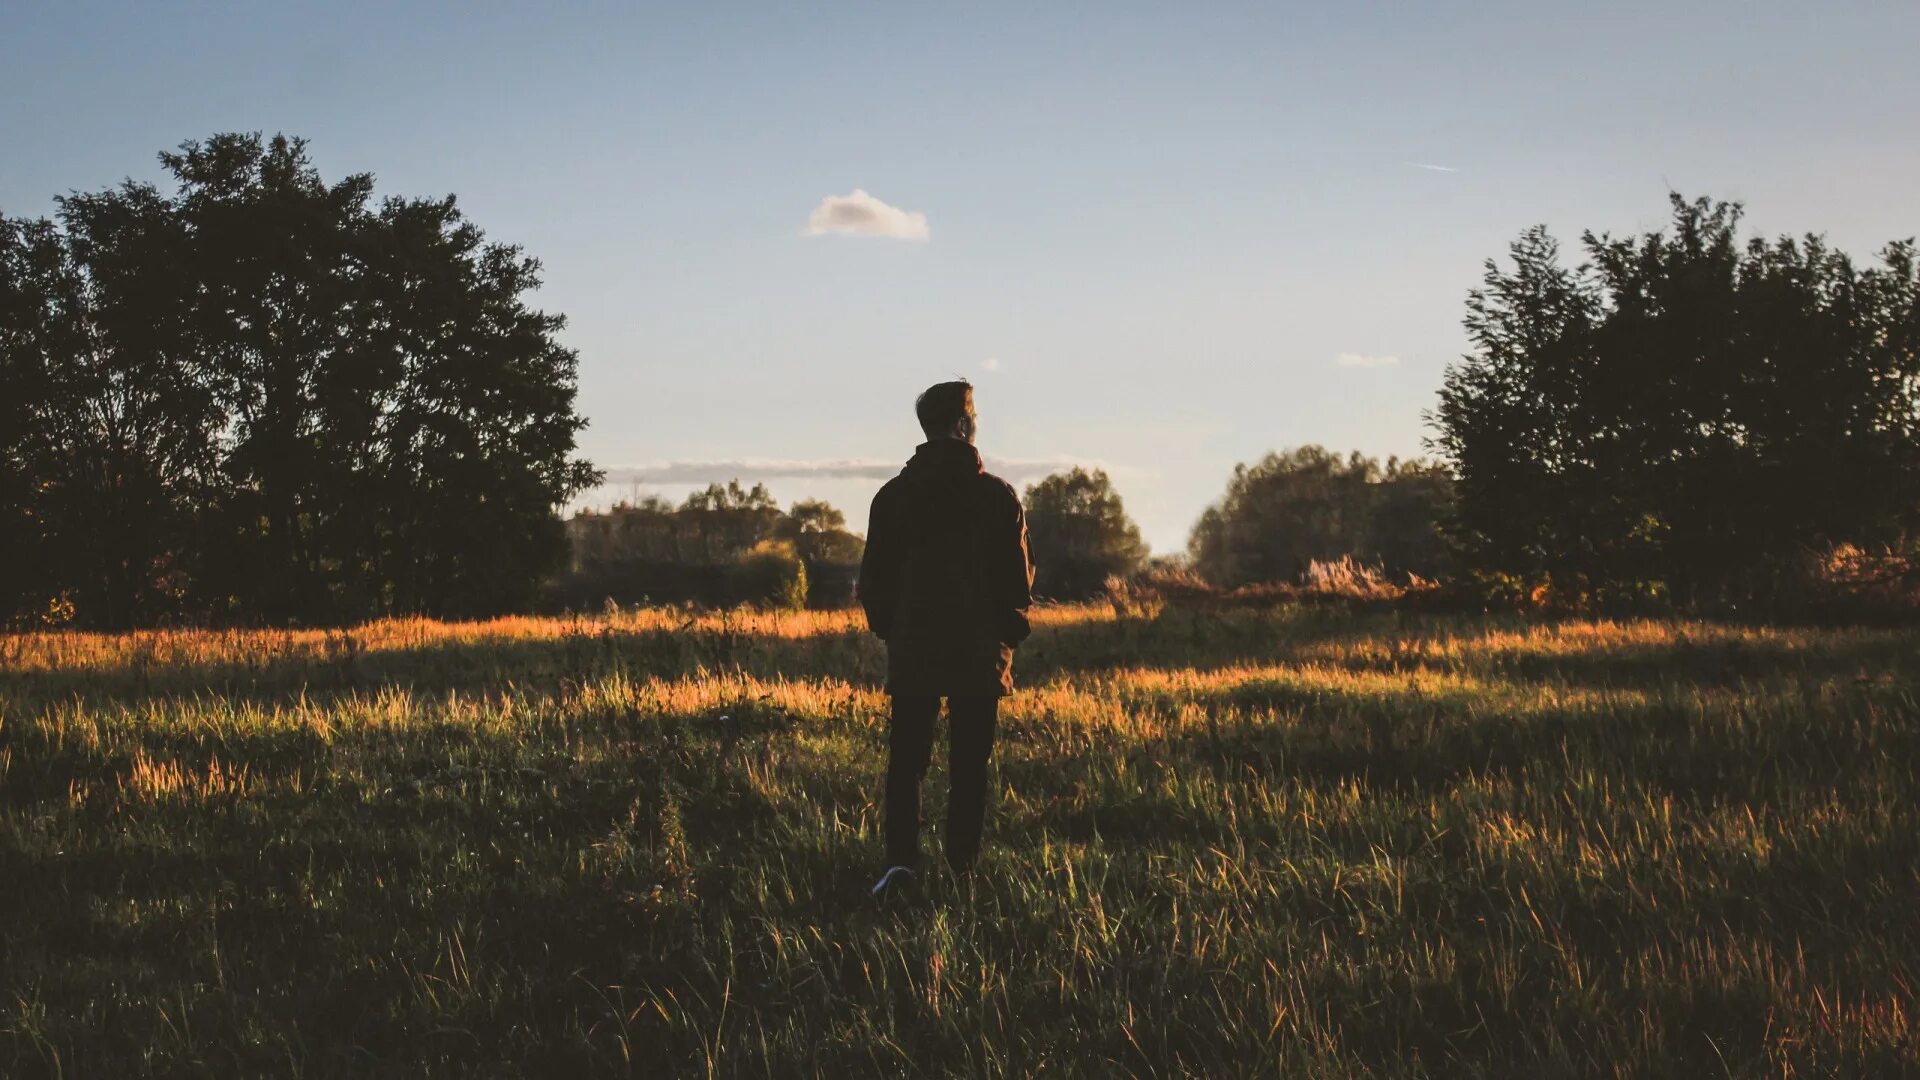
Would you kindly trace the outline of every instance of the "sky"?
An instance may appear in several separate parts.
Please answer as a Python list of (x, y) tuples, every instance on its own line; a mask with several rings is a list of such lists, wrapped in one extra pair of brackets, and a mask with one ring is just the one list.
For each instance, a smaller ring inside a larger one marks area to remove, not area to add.
[(1425, 412), (1464, 341), (1465, 296), (1522, 228), (1545, 223), (1570, 247), (1584, 230), (1627, 232), (1660, 227), (1669, 190), (1744, 201), (1755, 232), (1819, 232), (1860, 258), (1919, 231), (1920, 5), (1902, 2), (1005, 5), (177, 4), (0, 1), (0, 214), (46, 215), (56, 194), (161, 177), (158, 152), (221, 131), (299, 134), (325, 178), (371, 171), (382, 195), (455, 195), (491, 239), (520, 245), (546, 267), (534, 305), (569, 317), (563, 340), (580, 352), (581, 453), (609, 473), (588, 504), (653, 493), (676, 498), (709, 480), (763, 480), (778, 499), (829, 498), (862, 530), (870, 495), (920, 441), (911, 402), (926, 385), (958, 376), (975, 382), (982, 453), (1017, 487), (1073, 462), (1104, 467), (1156, 551), (1175, 552), (1239, 463), (1304, 443), (1404, 457), (1425, 452)]

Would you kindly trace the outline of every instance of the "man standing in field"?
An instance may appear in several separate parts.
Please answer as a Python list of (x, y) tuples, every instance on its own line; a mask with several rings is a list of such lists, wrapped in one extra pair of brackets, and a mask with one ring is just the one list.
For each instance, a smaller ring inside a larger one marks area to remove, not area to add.
[(1032, 574), (1023, 508), (1011, 485), (987, 473), (973, 444), (977, 428), (971, 384), (958, 381), (934, 385), (917, 398), (916, 413), (927, 438), (898, 476), (887, 482), (873, 500), (857, 592), (871, 630), (888, 644), (887, 691), (892, 698), (884, 813), (886, 868), (872, 891), (878, 897), (910, 883), (919, 867), (920, 786), (929, 764), (941, 698), (948, 702), (950, 792), (945, 837), (945, 857), (956, 873), (968, 872), (978, 852), (985, 814), (987, 775), (1000, 697), (1012, 692), (1012, 652), (1029, 634)]

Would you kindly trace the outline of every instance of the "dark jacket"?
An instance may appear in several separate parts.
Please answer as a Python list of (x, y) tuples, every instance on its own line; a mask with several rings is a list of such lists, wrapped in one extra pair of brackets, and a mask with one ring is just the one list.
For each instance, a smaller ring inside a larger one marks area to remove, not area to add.
[(1028, 636), (1033, 572), (1028, 550), (1024, 512), (1013, 487), (984, 471), (977, 451), (965, 441), (944, 439), (923, 443), (899, 475), (882, 486), (872, 503), (858, 592), (870, 629), (888, 644), (888, 692), (895, 695), (1004, 695), (1012, 692), (1012, 650)]

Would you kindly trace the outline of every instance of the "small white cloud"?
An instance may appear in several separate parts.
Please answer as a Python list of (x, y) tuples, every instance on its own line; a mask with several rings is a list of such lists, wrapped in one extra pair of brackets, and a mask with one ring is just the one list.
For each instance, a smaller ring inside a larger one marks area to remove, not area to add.
[(983, 361), (982, 366), (985, 371), (992, 372), (997, 372), (1001, 370), (1001, 362), (998, 358), (992, 357), (988, 357)]
[(1345, 368), (1380, 368), (1397, 366), (1400, 362), (1400, 357), (1391, 355), (1370, 355), (1354, 353), (1341, 353), (1336, 358), (1336, 365)]
[(1458, 168), (1449, 166), (1434, 164), (1414, 162), (1407, 162), (1406, 164), (1412, 167), (1425, 170), (1446, 173), (1456, 173), (1460, 171)]
[(877, 236), (926, 242), (930, 236), (926, 215), (917, 211), (907, 211), (879, 200), (862, 189), (855, 189), (850, 195), (825, 197), (813, 211), (801, 235), (810, 237), (834, 233)]

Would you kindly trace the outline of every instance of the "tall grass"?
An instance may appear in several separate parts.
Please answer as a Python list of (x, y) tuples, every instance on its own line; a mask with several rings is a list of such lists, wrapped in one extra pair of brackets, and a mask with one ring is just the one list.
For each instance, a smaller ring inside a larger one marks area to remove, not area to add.
[(167, 1074), (1091, 1075), (1890, 1075), (1920, 1070), (1915, 991), (1920, 945), (1920, 634), (1891, 630), (1794, 630), (1684, 622), (1547, 622), (1298, 608), (1191, 612), (1172, 605), (1150, 617), (1094, 607), (1044, 610), (1017, 666), (1025, 689), (1005, 704), (984, 872), (964, 883), (937, 874), (906, 902), (870, 904), (885, 726), (879, 647), (844, 613), (690, 615), (656, 609), (598, 618), (380, 622), (343, 632), (40, 634), (0, 638), (0, 1069), (8, 1076)]

